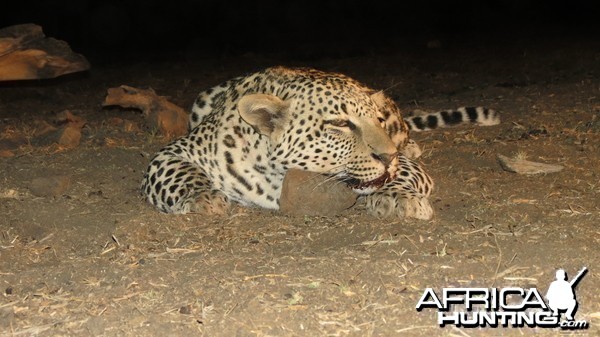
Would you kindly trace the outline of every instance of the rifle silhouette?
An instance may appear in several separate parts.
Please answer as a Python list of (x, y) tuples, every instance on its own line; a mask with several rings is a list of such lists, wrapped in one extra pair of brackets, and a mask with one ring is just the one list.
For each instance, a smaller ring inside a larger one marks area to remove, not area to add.
[(587, 267), (583, 267), (574, 278), (571, 279), (569, 283), (572, 288), (574, 288), (576, 285), (587, 272), (588, 271)]

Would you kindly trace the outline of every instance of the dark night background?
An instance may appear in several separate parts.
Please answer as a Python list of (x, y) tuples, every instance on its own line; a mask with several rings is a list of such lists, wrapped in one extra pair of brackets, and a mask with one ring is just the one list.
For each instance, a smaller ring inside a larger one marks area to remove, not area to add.
[(239, 55), (250, 52), (275, 53), (287, 53), (297, 58), (349, 56), (390, 49), (423, 48), (428, 41), (440, 39), (446, 48), (461, 44), (493, 45), (540, 38), (563, 39), (595, 39), (599, 36), (600, 4), (596, 1), (570, 1), (556, 2), (524, 0), (520, 1), (436, 1), (430, 0), (414, 2), (398, 1), (294, 1), (258, 0), (236, 1), (149, 0), (111, 1), (77, 0), (33, 1), (12, 2), (13, 8), (0, 11), (0, 26), (31, 22), (42, 25), (46, 35), (65, 40), (77, 51), (85, 54), (92, 59), (97, 54), (135, 52), (192, 52), (210, 56)]

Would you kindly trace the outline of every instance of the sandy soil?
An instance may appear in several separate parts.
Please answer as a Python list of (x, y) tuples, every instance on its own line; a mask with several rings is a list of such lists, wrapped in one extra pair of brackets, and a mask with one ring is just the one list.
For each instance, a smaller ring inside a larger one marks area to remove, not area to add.
[[(127, 61), (95, 62), (91, 73), (49, 81), (0, 84), (0, 131), (3, 137), (22, 134), (28, 141), (10, 151), (15, 155), (0, 160), (0, 336), (192, 336), (376, 336), (409, 335), (421, 336), (556, 335), (557, 329), (461, 329), (436, 326), (436, 310), (415, 311), (415, 305), (426, 287), (536, 287), (545, 292), (557, 268), (565, 268), (570, 276), (586, 265), (590, 270), (577, 287), (579, 307), (576, 317), (591, 324), (584, 334), (600, 334), (600, 229), (600, 44), (588, 41), (540, 41), (493, 48), (447, 45), (440, 49), (417, 48), (404, 52), (380, 52), (336, 58), (294, 60), (288, 55), (248, 55), (208, 60), (182, 53), (134, 64)], [(141, 199), (137, 190), (150, 156), (167, 141), (144, 127), (139, 111), (100, 107), (107, 88), (123, 84), (152, 88), (181, 106), (189, 107), (197, 92), (234, 76), (275, 64), (302, 65), (343, 72), (377, 88), (387, 89), (403, 110), (431, 110), (470, 105), (484, 105), (502, 112), (502, 124), (492, 127), (461, 127), (413, 135), (425, 151), (422, 161), (437, 184), (432, 199), (436, 214), (433, 220), (377, 219), (365, 215), (360, 206), (336, 217), (292, 217), (257, 209), (238, 208), (228, 217), (173, 216), (160, 214)], [(52, 124), (55, 115), (66, 110), (87, 120), (80, 146), (73, 149), (31, 144), (31, 136), (41, 120)], [(499, 154), (565, 166), (562, 172), (528, 177), (503, 171), (495, 158)], [(60, 177), (68, 186), (56, 196), (40, 197), (31, 192), (35, 178)], [(126, 129), (114, 117), (131, 122)]]

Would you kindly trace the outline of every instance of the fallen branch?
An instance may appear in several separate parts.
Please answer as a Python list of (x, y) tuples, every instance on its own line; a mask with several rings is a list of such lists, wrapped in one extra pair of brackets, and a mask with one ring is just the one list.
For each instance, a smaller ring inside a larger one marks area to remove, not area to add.
[(46, 37), (40, 26), (33, 24), (22, 24), (0, 29), (0, 81), (37, 79), (52, 78), (71, 73), (88, 70), (90, 66), (88, 61), (82, 55), (74, 53), (66, 42)]
[(163, 96), (158, 96), (153, 89), (141, 89), (123, 85), (122, 86), (108, 89), (108, 93), (102, 106), (119, 106), (125, 108), (133, 108), (141, 110), (145, 116), (148, 126), (152, 129), (158, 129), (163, 134), (170, 138), (186, 135), (188, 127), (188, 115), (182, 108), (170, 102)]
[(558, 165), (554, 165), (535, 162), (517, 158), (510, 158), (502, 155), (498, 155), (497, 157), (500, 164), (503, 169), (507, 171), (516, 173), (521, 174), (529, 174), (552, 173), (562, 171), (565, 167)]

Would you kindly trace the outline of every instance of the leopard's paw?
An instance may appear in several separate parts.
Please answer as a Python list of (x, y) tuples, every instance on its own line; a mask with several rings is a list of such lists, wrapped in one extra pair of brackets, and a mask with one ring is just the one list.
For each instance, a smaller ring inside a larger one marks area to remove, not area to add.
[(211, 191), (209, 192), (201, 193), (200, 195), (189, 199), (184, 202), (179, 212), (176, 213), (186, 214), (190, 213), (206, 215), (225, 215), (230, 210), (231, 204), (226, 195), (219, 191)]
[(433, 216), (433, 210), (427, 198), (425, 197), (416, 197), (412, 196), (406, 197), (397, 197), (383, 194), (385, 195), (371, 195), (366, 198), (366, 207), (368, 212), (372, 215), (380, 218), (395, 217), (403, 218), (404, 217), (409, 217), (424, 220), (430, 220)]

